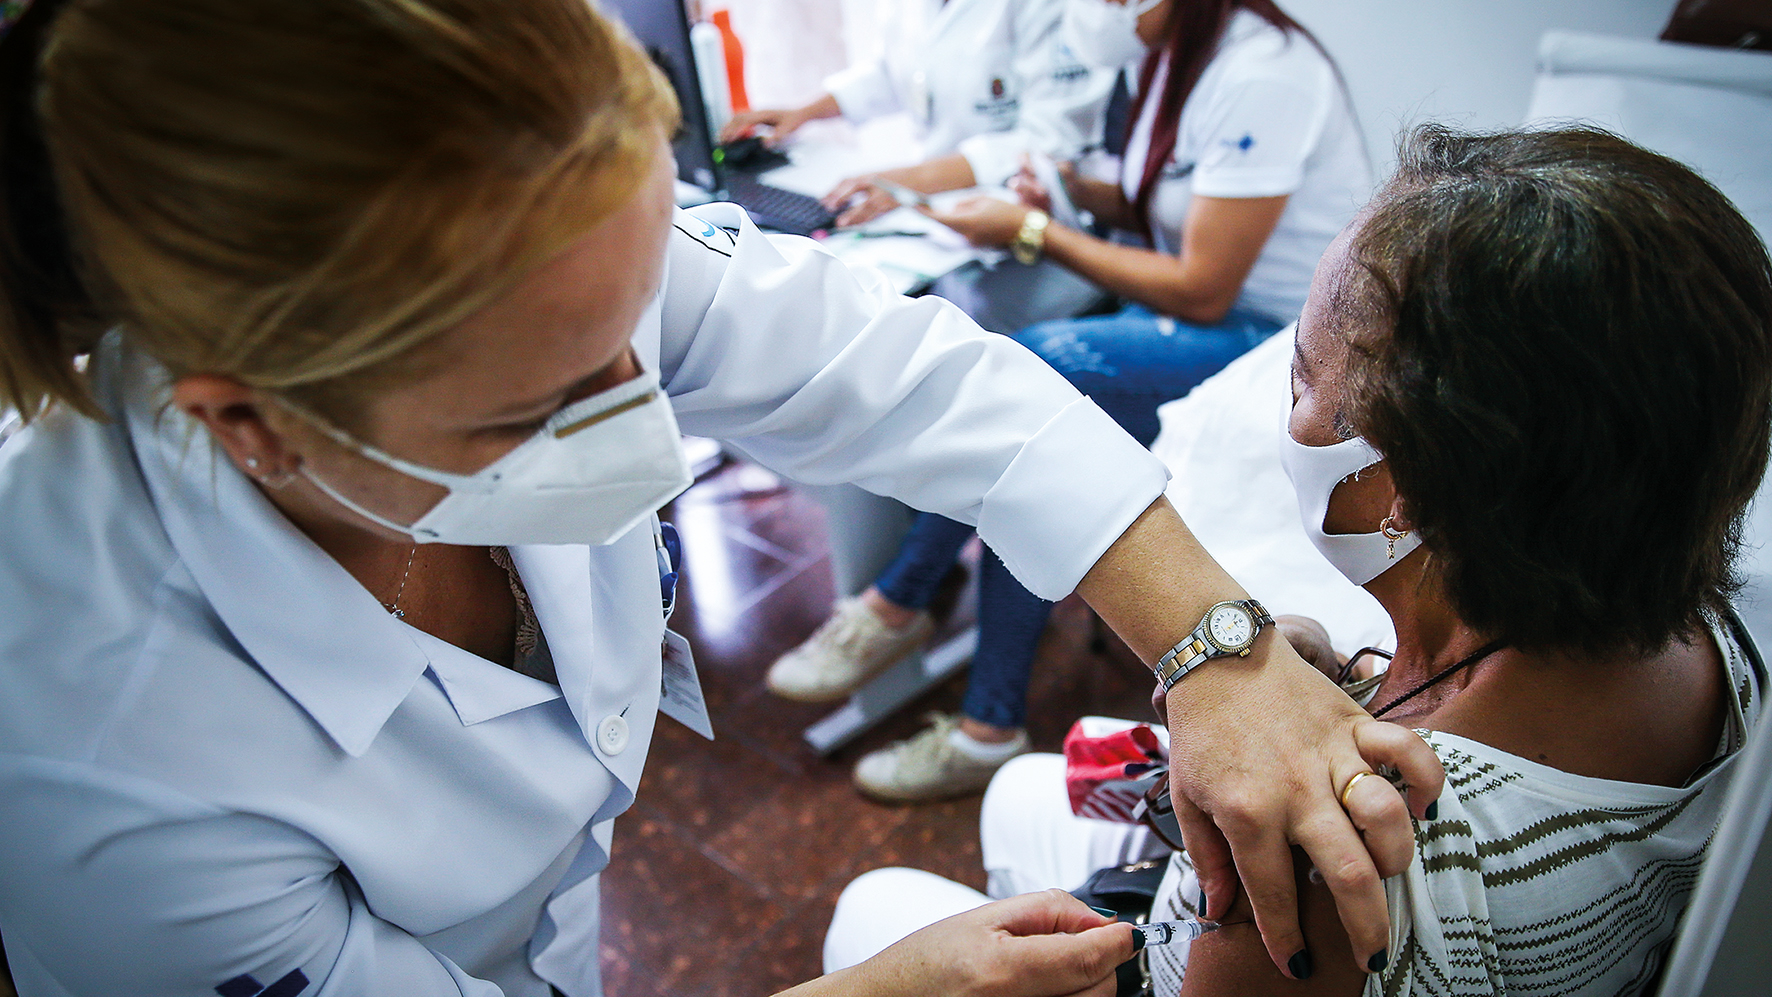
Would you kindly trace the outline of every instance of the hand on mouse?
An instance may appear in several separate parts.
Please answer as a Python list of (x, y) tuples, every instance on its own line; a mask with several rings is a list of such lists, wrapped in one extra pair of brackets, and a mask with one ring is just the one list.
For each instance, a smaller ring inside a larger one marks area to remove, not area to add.
[(798, 109), (754, 109), (735, 113), (721, 130), (719, 136), (720, 143), (725, 144), (750, 135), (759, 127), (767, 127), (770, 131), (764, 138), (765, 143), (772, 146), (777, 145), (805, 123), (809, 119), (801, 115)]

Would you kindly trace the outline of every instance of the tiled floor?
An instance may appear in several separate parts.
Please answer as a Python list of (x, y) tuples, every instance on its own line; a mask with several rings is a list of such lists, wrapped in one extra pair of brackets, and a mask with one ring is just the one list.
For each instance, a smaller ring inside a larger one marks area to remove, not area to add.
[[(667, 513), (685, 536), (685, 584), (673, 626), (691, 639), (718, 740), (710, 743), (670, 720), (661, 718), (636, 804), (617, 822), (611, 866), (603, 877), (603, 965), (609, 997), (769, 995), (819, 973), (823, 932), (842, 886), (859, 873), (889, 864), (922, 867), (982, 888), (976, 798), (920, 807), (888, 807), (865, 801), (849, 787), (849, 769), (860, 754), (916, 731), (926, 710), (957, 708), (965, 679), (958, 677), (831, 759), (819, 758), (800, 741), (802, 729), (832, 709), (777, 700), (761, 686), (769, 662), (809, 634), (825, 616), (832, 594), (822, 512), (815, 503), (755, 467), (732, 464), (695, 485)], [(1031, 694), (1030, 732), (1037, 748), (1055, 751), (1072, 720), (1085, 713), (1144, 716), (1149, 678), (1111, 636), (1103, 654), (1092, 653), (1093, 618), (1075, 598), (1061, 605), (1042, 645)], [(970, 616), (970, 602), (962, 599), (954, 626)]]

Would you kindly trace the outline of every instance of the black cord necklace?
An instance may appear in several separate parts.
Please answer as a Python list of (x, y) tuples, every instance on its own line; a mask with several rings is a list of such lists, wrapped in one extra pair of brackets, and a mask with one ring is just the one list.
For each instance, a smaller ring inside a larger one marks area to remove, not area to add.
[(1397, 707), (1457, 672), (1478, 663), (1509, 645), (1506, 640), (1498, 639), (1484, 645), (1468, 656), (1431, 677), (1372, 713), (1374, 718), (1380, 718)]

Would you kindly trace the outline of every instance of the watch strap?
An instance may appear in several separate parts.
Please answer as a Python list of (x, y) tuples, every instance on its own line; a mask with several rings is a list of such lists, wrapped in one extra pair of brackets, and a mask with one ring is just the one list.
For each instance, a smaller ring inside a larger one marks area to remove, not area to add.
[[(1182, 641), (1165, 654), (1152, 669), (1165, 692), (1193, 670), (1213, 658), (1233, 653), (1222, 651), (1209, 641), (1206, 634), (1212, 613), (1220, 604), (1215, 604), (1207, 612), (1198, 626)], [(1254, 625), (1251, 643), (1264, 627), (1272, 625), (1274, 621), (1267, 609), (1255, 598), (1231, 602), (1250, 615)]]

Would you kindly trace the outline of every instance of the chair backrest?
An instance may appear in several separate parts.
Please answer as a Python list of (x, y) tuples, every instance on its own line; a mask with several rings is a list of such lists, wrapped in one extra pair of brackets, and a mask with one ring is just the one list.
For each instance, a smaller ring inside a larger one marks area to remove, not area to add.
[[(1762, 719), (1742, 751), (1722, 816), (1663, 975), (1659, 997), (1716, 997), (1767, 992), (1772, 975), (1772, 836), (1766, 833), (1772, 810), (1772, 725)], [(1751, 579), (1741, 601), (1746, 628), (1757, 644), (1772, 645), (1772, 580), (1763, 574)]]

